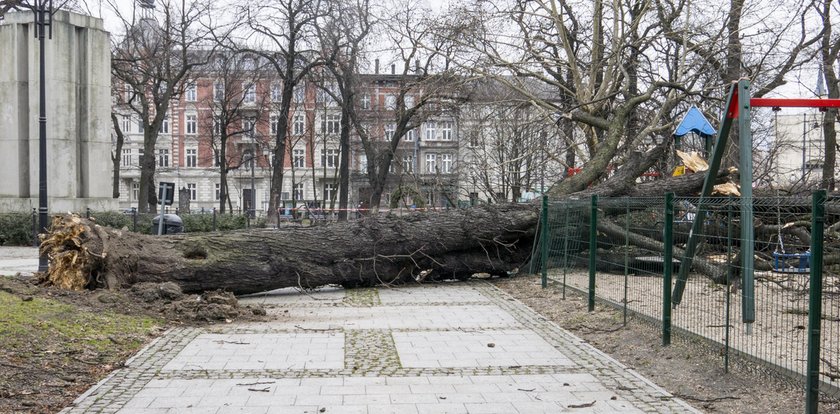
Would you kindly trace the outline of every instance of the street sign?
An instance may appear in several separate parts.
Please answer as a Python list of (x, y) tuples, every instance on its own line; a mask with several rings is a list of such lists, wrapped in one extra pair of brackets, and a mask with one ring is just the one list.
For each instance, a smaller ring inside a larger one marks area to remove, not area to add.
[(174, 201), (175, 183), (171, 182), (159, 182), (159, 188), (158, 197), (161, 204), (168, 206), (172, 205)]

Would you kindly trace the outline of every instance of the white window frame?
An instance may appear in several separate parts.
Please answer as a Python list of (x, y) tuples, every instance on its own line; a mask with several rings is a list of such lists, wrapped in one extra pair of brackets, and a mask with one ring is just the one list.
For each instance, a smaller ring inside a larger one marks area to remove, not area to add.
[(326, 183), (324, 184), (323, 193), (323, 197), (325, 201), (327, 201), (332, 200), (335, 195), (337, 188), (336, 184), (332, 183)]
[(132, 196), (131, 200), (138, 200), (139, 198), (139, 186), (140, 188), (139, 182), (132, 182), (131, 186)]
[(332, 148), (325, 149), (321, 148), (321, 166), (329, 168), (337, 168), (339, 160), (339, 153), (338, 149)]
[(278, 130), (279, 120), (279, 115), (275, 114), (271, 114), (269, 119), (270, 127), (270, 133), (272, 136), (276, 136)]
[(415, 139), (416, 133), (416, 129), (412, 129), (408, 130), (403, 138), (404, 141), (414, 141)]
[(388, 110), (395, 110), (397, 107), (397, 96), (393, 94), (389, 94), (385, 95), (385, 109)]
[(432, 121), (427, 121), (424, 126), (425, 132), (425, 141), (433, 141), (437, 140), (436, 122)]
[(321, 125), (321, 133), (327, 135), (338, 134), (340, 131), (341, 114), (328, 114), (324, 116)]
[(196, 201), (197, 199), (197, 184), (195, 183), (188, 183), (186, 184), (188, 191), (189, 189), (189, 197), (190, 201)]
[(197, 84), (191, 80), (186, 83), (185, 89), (185, 102), (197, 102)]
[(454, 160), (454, 156), (450, 153), (441, 154), (441, 173), (449, 174), (453, 172)]
[(121, 161), (123, 166), (126, 166), (131, 165), (132, 159), (132, 152), (131, 148), (123, 148), (122, 151), (122, 156)]
[(292, 156), (293, 166), (296, 168), (305, 168), (305, 162), (306, 164), (305, 155), (305, 150), (295, 148), (292, 152)]
[(384, 127), (384, 140), (389, 142), (392, 140), (395, 133), (396, 128), (396, 124), (394, 123), (386, 123)]
[(122, 121), (121, 126), (123, 134), (124, 133), (131, 133), (131, 126), (132, 124), (130, 115), (122, 115)]
[(282, 99), (281, 86), (279, 82), (276, 82), (271, 84), (271, 88), (270, 97), (271, 101), (277, 103), (281, 102)]
[(454, 122), (450, 121), (443, 121), (439, 123), (441, 134), (441, 140), (451, 141), (453, 138)]
[(293, 117), (293, 135), (305, 135), (305, 116), (302, 114), (295, 114)]
[(158, 167), (169, 167), (169, 149), (167, 148), (159, 148), (158, 150), (157, 148), (158, 163)]
[(216, 102), (220, 102), (224, 100), (225, 90), (224, 83), (220, 81), (216, 81), (213, 85), (213, 100)]
[(197, 151), (198, 151), (197, 147), (190, 147), (185, 149), (185, 165), (189, 168), (193, 168), (197, 167)]
[(196, 113), (186, 113), (185, 116), (185, 135), (197, 135), (197, 127), (198, 122)]
[(242, 85), (243, 103), (248, 104), (254, 104), (256, 101), (256, 84), (253, 82), (244, 82)]
[(293, 192), (295, 200), (299, 201), (304, 199), (305, 193), (305, 188), (304, 183), (296, 183), (293, 189)]
[(437, 159), (437, 154), (433, 153), (427, 153), (425, 159), (426, 159), (426, 163), (425, 165), (426, 169), (426, 173), (430, 174), (438, 172), (437, 171), (437, 167), (436, 163)]
[(371, 108), (371, 98), (370, 94), (366, 93), (362, 95), (360, 102), (361, 108), (364, 110), (370, 110)]
[(221, 183), (215, 183), (214, 188), (215, 186), (215, 200), (218, 201), (220, 200), (221, 196)]

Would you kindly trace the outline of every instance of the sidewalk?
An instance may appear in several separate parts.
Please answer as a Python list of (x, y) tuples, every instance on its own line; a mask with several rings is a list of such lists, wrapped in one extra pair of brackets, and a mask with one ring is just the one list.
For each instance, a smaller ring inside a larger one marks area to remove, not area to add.
[(38, 249), (35, 247), (18, 247), (0, 246), (0, 276), (11, 276), (20, 273), (25, 276), (30, 276), (38, 270), (39, 259), (38, 258)]
[(404, 287), (348, 290), (329, 288), (307, 294), (284, 290), (240, 299), (245, 303), (263, 303), (272, 321), (268, 322), (172, 329), (129, 361), (126, 367), (115, 372), (74, 402), (64, 413), (432, 413), (605, 413), (698, 412), (606, 355), (553, 324), (486, 282), (469, 282)]

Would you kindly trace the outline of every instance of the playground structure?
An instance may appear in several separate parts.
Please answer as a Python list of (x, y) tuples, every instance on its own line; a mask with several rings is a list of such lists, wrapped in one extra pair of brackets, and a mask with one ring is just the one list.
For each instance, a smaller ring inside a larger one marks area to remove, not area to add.
[[(778, 108), (789, 107), (812, 108), (840, 108), (840, 99), (764, 98), (750, 98), (750, 80), (742, 79), (731, 85), (726, 102), (726, 108), (718, 129), (717, 136), (697, 208), (697, 214), (693, 222), (671, 297), (671, 305), (675, 308), (681, 303), (689, 272), (699, 244), (707, 211), (707, 200), (710, 196), (722, 161), (732, 125), (737, 119), (738, 127), (740, 164), (739, 169), (741, 193), (740, 203), (741, 241), (741, 272), (742, 320), (747, 334), (751, 333), (755, 317), (754, 236), (752, 198), (752, 187), (753, 181), (751, 120), (750, 115), (751, 107), (763, 107)], [(811, 279), (821, 278), (822, 252), (813, 252), (809, 255)], [(816, 367), (809, 366), (806, 388), (818, 388), (817, 378), (819, 367), (817, 358)], [(818, 303), (811, 312), (816, 314), (809, 317), (809, 327), (819, 326), (821, 310)], [(825, 192), (821, 192), (820, 196), (814, 196), (814, 208), (821, 208), (825, 200)], [(819, 328), (808, 332), (816, 332), (809, 340), (819, 341)], [(808, 401), (808, 407), (816, 407), (816, 401)], [(819, 283), (812, 283), (812, 295), (815, 287)], [(822, 234), (815, 234), (811, 236), (822, 238)]]

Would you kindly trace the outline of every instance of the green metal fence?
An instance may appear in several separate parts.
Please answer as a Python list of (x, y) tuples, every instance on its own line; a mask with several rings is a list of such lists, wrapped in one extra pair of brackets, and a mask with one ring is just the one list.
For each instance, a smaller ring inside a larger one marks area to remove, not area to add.
[[(806, 385), (807, 411), (816, 412), (819, 391), (840, 398), (840, 240), (840, 197), (826, 197), (824, 192), (816, 192), (812, 199), (800, 197), (737, 198), (727, 197), (700, 199), (668, 195), (656, 198), (610, 198), (554, 201), (545, 198), (531, 272), (558, 283), (561, 289), (574, 289), (587, 295), (591, 311), (596, 299), (623, 310), (625, 316), (634, 314), (661, 327), (663, 346), (674, 340), (701, 338), (719, 349), (724, 369), (742, 369), (759, 364)], [(699, 242), (688, 272), (680, 272), (681, 263), (687, 263), (685, 247), (691, 234), (692, 222), (702, 214), (702, 231), (693, 235)], [(752, 206), (752, 240), (741, 240), (740, 206), (745, 202)], [(743, 258), (740, 251), (755, 251), (752, 260)]]

